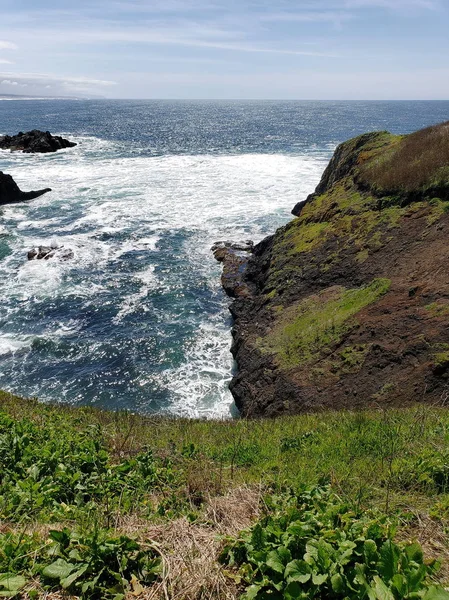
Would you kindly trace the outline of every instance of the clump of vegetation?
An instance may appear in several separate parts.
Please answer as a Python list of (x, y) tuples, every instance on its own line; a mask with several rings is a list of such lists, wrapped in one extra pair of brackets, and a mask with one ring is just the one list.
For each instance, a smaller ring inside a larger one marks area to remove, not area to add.
[[(83, 598), (153, 597), (158, 600), (173, 596), (189, 600), (229, 600), (239, 598), (252, 583), (238, 566), (221, 566), (217, 559), (222, 545), (217, 536), (226, 536), (239, 546), (248, 534), (238, 535), (258, 523), (264, 530), (271, 518), (277, 528), (303, 510), (299, 501), (305, 485), (319, 486), (315, 505), (324, 511), (315, 515), (324, 525), (309, 539), (323, 538), (337, 553), (344, 534), (363, 523), (358, 516), (371, 511), (381, 530), (388, 523), (397, 524), (402, 539), (415, 539), (424, 514), (432, 514), (441, 536), (449, 525), (449, 452), (449, 412), (444, 408), (417, 407), (403, 411), (341, 412), (261, 420), (208, 421), (162, 418), (41, 404), (0, 392), (0, 513), (0, 597), (45, 598), (59, 590)], [(438, 553), (432, 545), (424, 547), (427, 560), (449, 552), (442, 547)], [(353, 348), (345, 355), (351, 364), (360, 349)], [(334, 535), (327, 519), (336, 514)], [(331, 481), (330, 488), (322, 489), (321, 481)], [(445, 571), (433, 575), (445, 582)], [(388, 540), (395, 528), (386, 529)], [(345, 509), (335, 513), (337, 504)]]
[(294, 306), (287, 309), (280, 316), (277, 323), (269, 337), (258, 344), (262, 351), (273, 353), (281, 365), (287, 367), (298, 366), (314, 359), (326, 348), (330, 348), (346, 333), (355, 325), (352, 319), (363, 308), (375, 302), (388, 291), (391, 282), (387, 279), (375, 279), (368, 285), (352, 289), (346, 289), (339, 287), (331, 288)]
[(246, 587), (245, 600), (253, 600), (269, 598), (291, 600), (319, 598), (386, 600), (438, 600), (449, 599), (449, 592), (432, 584), (431, 578), (440, 566), (434, 561), (426, 562), (419, 543), (400, 546), (392, 541), (393, 530), (388, 518), (378, 515), (357, 514), (345, 504), (326, 486), (303, 490), (299, 495), (283, 496), (280, 507), (235, 540), (229, 540), (220, 558), (237, 573)]
[(360, 166), (360, 175), (362, 180), (378, 193), (401, 194), (415, 192), (424, 192), (428, 190), (446, 190), (446, 197), (449, 193), (449, 121), (441, 124), (426, 128), (403, 137), (399, 144), (394, 144), (389, 152), (384, 150)]
[(442, 317), (449, 316), (449, 303), (442, 301), (438, 302), (434, 302), (430, 304), (425, 306), (426, 310), (434, 317)]
[(82, 599), (109, 598), (116, 600), (124, 599), (126, 592), (130, 591), (137, 595), (143, 590), (142, 584), (147, 585), (156, 579), (160, 571), (160, 555), (152, 548), (144, 550), (136, 541), (124, 535), (117, 538), (106, 537), (103, 532), (96, 531), (90, 535), (85, 536), (72, 532), (66, 528), (61, 531), (50, 531), (51, 543), (46, 546), (47, 564), (38, 567), (38, 571), (44, 583), (49, 582), (51, 586), (56, 584), (61, 588), (74, 593)]

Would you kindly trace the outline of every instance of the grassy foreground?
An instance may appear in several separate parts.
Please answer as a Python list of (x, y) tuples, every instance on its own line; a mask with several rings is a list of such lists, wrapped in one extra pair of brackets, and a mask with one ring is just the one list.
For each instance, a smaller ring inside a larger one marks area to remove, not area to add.
[[(406, 410), (326, 413), (268, 420), (203, 421), (163, 418), (42, 404), (0, 392), (0, 597), (43, 598), (173, 598), (186, 599), (287, 598), (443, 599), (449, 597), (438, 585), (448, 583), (446, 531), (449, 517), (449, 411), (444, 407), (417, 406)], [(442, 559), (442, 568), (438, 570), (431, 559)], [(424, 559), (420, 554), (416, 541), (424, 548)]]

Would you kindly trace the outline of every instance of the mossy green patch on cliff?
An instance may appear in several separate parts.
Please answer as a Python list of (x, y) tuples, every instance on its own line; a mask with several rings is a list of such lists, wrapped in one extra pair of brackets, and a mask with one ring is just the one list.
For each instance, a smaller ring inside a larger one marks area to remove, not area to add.
[(308, 252), (325, 239), (323, 235), (330, 225), (326, 222), (315, 222), (313, 223), (307, 223), (303, 224), (299, 227), (292, 226), (286, 228), (285, 232), (282, 238), (282, 248), (279, 248), (280, 251), (285, 251), (289, 254), (295, 254)]
[(340, 340), (342, 336), (354, 326), (352, 318), (365, 307), (373, 303), (388, 291), (391, 282), (387, 279), (375, 279), (369, 284), (360, 288), (348, 289), (337, 286), (327, 289), (314, 296), (308, 298), (300, 303), (287, 308), (277, 320), (269, 336), (258, 340), (258, 346), (262, 352), (274, 354), (279, 364), (284, 368), (295, 367), (313, 360)]
[(366, 344), (360, 344), (356, 345), (352, 345), (344, 347), (338, 354), (339, 362), (334, 365), (337, 371), (346, 373), (355, 372), (361, 367), (370, 348), (370, 345)]
[(430, 304), (425, 306), (426, 310), (430, 313), (431, 316), (436, 317), (440, 317), (449, 316), (449, 303), (441, 301), (437, 302), (434, 302)]
[[(427, 219), (427, 224), (431, 225), (438, 221), (441, 217), (449, 212), (449, 201), (444, 201), (439, 198), (432, 198), (429, 203), (431, 207), (431, 212)], [(449, 182), (449, 176), (448, 179)]]

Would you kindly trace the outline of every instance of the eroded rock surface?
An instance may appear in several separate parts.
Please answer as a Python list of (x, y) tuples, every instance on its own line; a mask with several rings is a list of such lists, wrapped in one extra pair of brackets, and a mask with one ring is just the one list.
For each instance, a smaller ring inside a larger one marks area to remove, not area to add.
[(246, 297), (250, 295), (250, 290), (248, 285), (245, 280), (245, 275), (248, 264), (254, 245), (252, 241), (239, 242), (221, 241), (215, 243), (212, 247), (212, 251), (216, 260), (223, 265), (221, 280), (224, 289), (229, 296), (234, 297)]

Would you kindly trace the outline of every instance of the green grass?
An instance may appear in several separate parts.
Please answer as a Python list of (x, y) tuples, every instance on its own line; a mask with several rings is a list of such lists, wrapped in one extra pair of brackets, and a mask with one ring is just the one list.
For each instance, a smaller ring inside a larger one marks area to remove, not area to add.
[(387, 148), (371, 157), (360, 166), (360, 177), (374, 190), (378, 193), (396, 193), (400, 195), (412, 192), (420, 192), (424, 193), (439, 190), (447, 195), (449, 188), (449, 123), (447, 122), (420, 130), (404, 137)]
[[(443, 524), (447, 522), (449, 499), (449, 412), (443, 408), (416, 407), (409, 410), (325, 413), (267, 420), (207, 421), (163, 418), (42, 404), (0, 392), (0, 514), (3, 525), (0, 534), (0, 573), (11, 573), (39, 583), (32, 589), (38, 594), (57, 589), (68, 580), (70, 589), (85, 599), (98, 596), (81, 593), (82, 585), (93, 585), (102, 599), (130, 591), (134, 585), (148, 585), (160, 575), (159, 553), (145, 535), (148, 525), (162, 527), (181, 517), (196, 526), (203, 528), (211, 499), (222, 497), (243, 486), (266, 494), (263, 506), (270, 512), (268, 497), (287, 497), (299, 487), (329, 481), (332, 489), (353, 511), (380, 510), (407, 526), (415, 522), (414, 513), (429, 514)], [(110, 558), (110, 547), (123, 554), (123, 565), (132, 565), (138, 581), (127, 570), (122, 580)], [(361, 306), (364, 301), (352, 289), (345, 299), (345, 306)], [(354, 349), (341, 357), (352, 367), (364, 349)], [(104, 569), (104, 578), (93, 584), (95, 574), (89, 566), (93, 560)], [(51, 550), (64, 528), (68, 531), (57, 551)], [(381, 288), (364, 290), (364, 298), (374, 298)], [(126, 522), (138, 523), (130, 535)], [(116, 589), (112, 580), (119, 577)]]
[(334, 346), (354, 325), (353, 317), (362, 309), (375, 302), (388, 291), (391, 282), (387, 279), (375, 279), (369, 285), (353, 289), (346, 289), (339, 287), (330, 288), (321, 293), (283, 311), (269, 336), (259, 342), (259, 348), (264, 352), (274, 354), (280, 365), (287, 368), (304, 364), (315, 359), (327, 348)]

